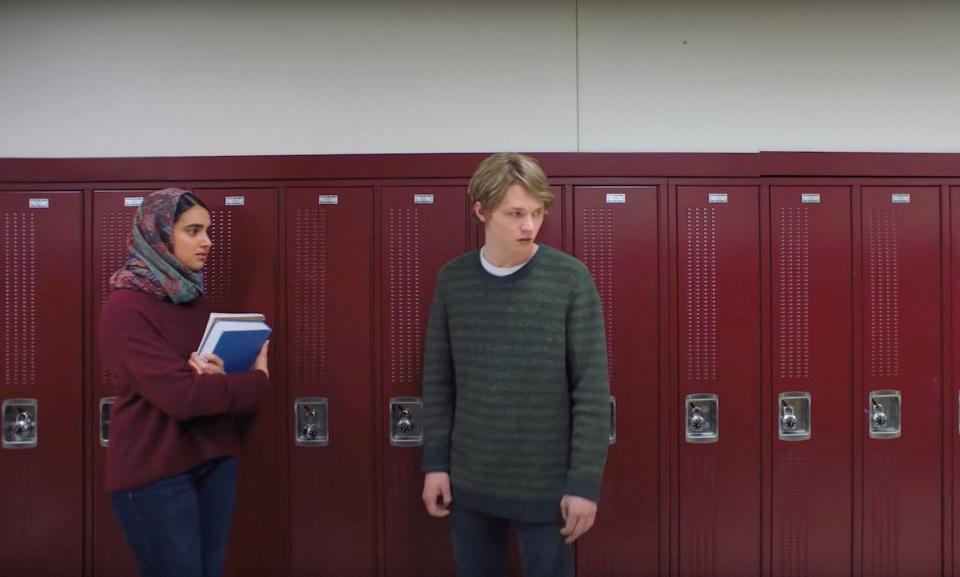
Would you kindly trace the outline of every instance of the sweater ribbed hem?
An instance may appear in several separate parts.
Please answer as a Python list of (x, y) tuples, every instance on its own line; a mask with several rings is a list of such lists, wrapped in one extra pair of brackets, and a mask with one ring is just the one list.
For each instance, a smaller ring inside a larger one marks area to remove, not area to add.
[(492, 516), (505, 519), (534, 523), (553, 523), (562, 522), (562, 516), (560, 510), (560, 497), (550, 501), (542, 502), (532, 502), (514, 501), (466, 491), (453, 486), (452, 491), (453, 502), (459, 507), (465, 507)]
[(450, 468), (450, 450), (448, 446), (425, 446), (423, 450), (421, 473), (442, 471), (449, 472)]
[(596, 503), (599, 501), (599, 493), (600, 489), (599, 482), (582, 479), (572, 478), (568, 478), (564, 487), (564, 494), (582, 497)]

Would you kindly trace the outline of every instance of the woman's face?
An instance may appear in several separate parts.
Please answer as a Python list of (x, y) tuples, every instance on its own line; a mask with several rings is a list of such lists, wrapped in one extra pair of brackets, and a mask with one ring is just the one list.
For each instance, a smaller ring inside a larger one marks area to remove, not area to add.
[(171, 240), (173, 253), (179, 261), (192, 271), (200, 271), (204, 266), (212, 244), (208, 234), (210, 227), (210, 216), (207, 210), (199, 206), (194, 206), (182, 213), (179, 218), (174, 224)]

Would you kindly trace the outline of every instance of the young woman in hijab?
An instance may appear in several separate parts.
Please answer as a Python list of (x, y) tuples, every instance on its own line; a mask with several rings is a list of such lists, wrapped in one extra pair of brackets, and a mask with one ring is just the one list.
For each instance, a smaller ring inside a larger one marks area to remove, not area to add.
[(106, 484), (111, 493), (113, 508), (143, 576), (221, 576), (234, 503), (239, 445), (235, 415), (252, 412), (270, 385), (266, 343), (249, 372), (224, 374), (222, 360), (212, 355), (201, 359), (195, 352), (211, 310), (203, 295), (202, 269), (210, 252), (210, 215), (204, 204), (189, 191), (165, 188), (146, 197), (136, 213), (128, 242), (129, 260), (109, 279), (112, 291), (103, 308), (99, 326), (100, 351), (117, 396), (111, 412), (110, 442), (106, 461)]

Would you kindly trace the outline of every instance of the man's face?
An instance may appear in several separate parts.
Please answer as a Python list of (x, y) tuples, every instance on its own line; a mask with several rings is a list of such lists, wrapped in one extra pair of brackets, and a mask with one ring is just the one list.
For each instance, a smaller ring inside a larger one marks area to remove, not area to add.
[(545, 205), (529, 193), (520, 184), (513, 184), (506, 189), (503, 199), (494, 209), (485, 214), (479, 202), (475, 203), (474, 209), (478, 217), (485, 225), (485, 238), (488, 246), (505, 254), (529, 256), (533, 248), (536, 237), (542, 225), (545, 213)]

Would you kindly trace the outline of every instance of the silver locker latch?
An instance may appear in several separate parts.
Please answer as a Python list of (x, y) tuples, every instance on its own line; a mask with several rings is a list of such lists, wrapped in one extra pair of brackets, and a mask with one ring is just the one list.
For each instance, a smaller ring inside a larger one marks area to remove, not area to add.
[(881, 439), (897, 438), (901, 436), (901, 393), (897, 390), (876, 390), (869, 393), (869, 413), (870, 417), (869, 434), (870, 438)]
[(390, 426), (390, 443), (394, 446), (419, 446), (423, 444), (422, 401), (417, 397), (394, 397), (389, 400)]
[(106, 447), (110, 444), (109, 443), (110, 410), (116, 399), (114, 395), (109, 397), (101, 397), (99, 404), (99, 441), (101, 446)]
[(705, 393), (687, 395), (685, 399), (686, 413), (686, 442), (691, 443), (714, 443), (718, 441), (719, 433), (718, 395)]
[(33, 448), (37, 446), (38, 442), (37, 415), (37, 399), (5, 399), (2, 404), (3, 426), (2, 447), (13, 449)]
[(615, 444), (616, 440), (616, 400), (615, 396), (611, 395), (610, 398), (610, 422), (609, 441), (608, 441), (610, 445)]
[(807, 392), (786, 392), (780, 394), (778, 398), (779, 416), (778, 421), (779, 439), (786, 441), (802, 441), (811, 439), (811, 395)]
[(329, 442), (328, 411), (328, 399), (323, 397), (302, 397), (296, 399), (294, 403), (295, 425), (295, 445), (300, 446), (327, 446)]

